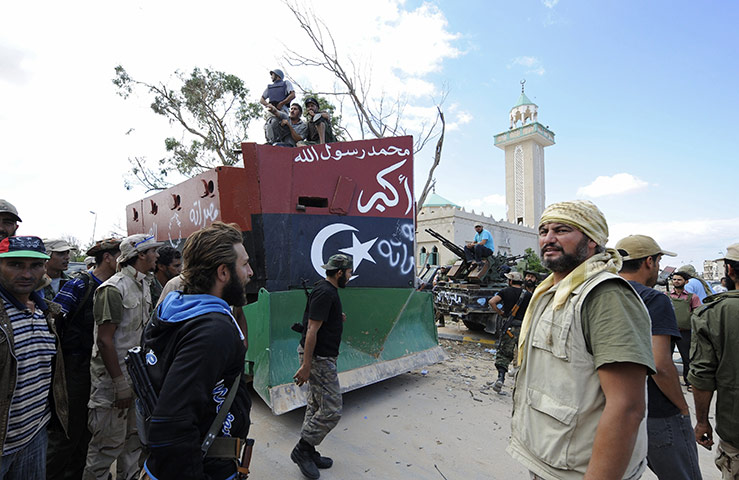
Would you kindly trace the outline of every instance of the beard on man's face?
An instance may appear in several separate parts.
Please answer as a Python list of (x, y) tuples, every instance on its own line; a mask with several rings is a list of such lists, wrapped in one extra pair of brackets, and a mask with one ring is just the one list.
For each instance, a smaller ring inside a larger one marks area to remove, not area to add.
[(229, 305), (239, 307), (246, 305), (247, 301), (245, 288), (246, 284), (241, 282), (232, 265), (230, 268), (231, 273), (229, 283), (225, 285), (222, 294), (222, 299)]
[(346, 276), (346, 272), (345, 271), (341, 271), (341, 273), (338, 277), (337, 279), (337, 283), (339, 288), (345, 288), (348, 280)]
[(530, 288), (532, 288), (536, 286), (536, 282), (532, 280), (525, 280), (524, 283), (525, 287)]
[[(588, 244), (589, 238), (586, 236), (583, 237), (576, 247), (574, 254), (566, 254), (561, 247), (548, 244), (543, 247), (540, 253), (542, 258), (542, 264), (547, 268), (554, 272), (567, 272), (571, 271), (585, 261), (588, 257)], [(544, 259), (543, 249), (548, 247), (553, 248), (557, 248), (562, 254), (561, 256), (555, 259), (549, 260)]]
[(732, 278), (729, 275), (728, 269), (726, 265), (723, 267), (725, 268), (726, 286), (727, 290), (729, 291), (736, 290), (736, 284)]

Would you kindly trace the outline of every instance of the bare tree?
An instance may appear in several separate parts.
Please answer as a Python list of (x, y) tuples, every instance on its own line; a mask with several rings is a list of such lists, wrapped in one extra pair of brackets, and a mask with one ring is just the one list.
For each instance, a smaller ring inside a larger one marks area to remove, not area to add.
[[(346, 65), (340, 60), (336, 42), (327, 25), (311, 11), (303, 9), (292, 0), (283, 0), (295, 17), (315, 48), (315, 56), (305, 55), (286, 47), (288, 54), (284, 57), (286, 62), (292, 66), (307, 66), (323, 68), (332, 74), (343, 87), (343, 91), (314, 92), (322, 95), (349, 98), (354, 108), (362, 139), (368, 133), (377, 138), (408, 135), (408, 129), (403, 126), (403, 115), (408, 99), (401, 96), (390, 99), (383, 91), (377, 101), (373, 100), (370, 94), (371, 86), (371, 71), (363, 72), (352, 59), (346, 60)], [(438, 126), (441, 119), (441, 105), (445, 99), (447, 93), (445, 88), (437, 105), (438, 115), (430, 126), (425, 123), (421, 126), (420, 132), (415, 136), (414, 149), (417, 154), (426, 143), (438, 133)], [(440, 148), (436, 154), (440, 159)]]

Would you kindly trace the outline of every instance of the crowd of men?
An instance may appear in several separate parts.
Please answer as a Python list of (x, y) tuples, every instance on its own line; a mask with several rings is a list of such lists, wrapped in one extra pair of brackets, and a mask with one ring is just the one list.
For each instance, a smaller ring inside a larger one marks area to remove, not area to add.
[[(115, 461), (118, 479), (228, 479), (246, 473), (239, 456), (249, 428), (250, 401), (243, 372), (246, 347), (245, 322), (235, 314), (246, 302), (246, 285), (253, 274), (239, 227), (217, 221), (189, 236), (181, 253), (145, 234), (99, 240), (85, 253), (95, 259), (93, 268), (66, 276), (71, 248), (65, 241), (16, 235), (21, 218), (13, 205), (0, 199), (0, 480), (59, 478), (107, 479)], [(638, 479), (648, 467), (661, 479), (701, 479), (696, 444), (711, 449), (715, 441), (708, 408), (717, 392), (715, 427), (718, 434), (716, 464), (725, 479), (739, 479), (739, 351), (736, 347), (739, 336), (739, 243), (728, 246), (724, 260), (726, 292), (716, 294), (689, 266), (674, 273), (668, 294), (655, 290), (662, 257), (673, 255), (646, 235), (630, 235), (607, 249), (608, 225), (601, 211), (589, 201), (573, 201), (551, 204), (542, 214), (538, 231), (542, 264), (552, 272), (539, 286), (534, 272), (506, 273), (509, 285), (489, 300), (492, 309), (506, 318), (495, 361), (499, 376), (493, 389), (501, 391), (510, 362), (517, 356), (509, 454), (525, 466), (533, 479)], [(297, 385), (309, 384), (308, 404), (299, 439), (290, 456), (305, 477), (315, 479), (334, 462), (315, 450), (341, 418), (342, 402), (336, 366), (345, 318), (339, 293), (352, 275), (352, 258), (337, 253), (323, 267), (327, 278), (315, 284), (306, 304), (298, 353), (301, 365), (294, 376)], [(133, 380), (124, 361), (138, 345), (144, 351), (148, 385)], [(684, 379), (692, 391), (696, 414), (694, 427), (672, 354), (676, 345), (684, 357)], [(475, 245), (492, 245), (479, 229)], [(156, 396), (140, 395), (144, 386), (152, 389)]]
[(290, 104), (296, 97), (295, 91), (290, 81), (286, 79), (282, 69), (274, 69), (269, 72), (272, 81), (263, 92), (259, 102), (266, 108), (264, 128), (266, 143), (273, 146), (292, 147), (307, 145), (330, 143), (336, 141), (331, 124), (331, 118), (329, 113), (320, 109), (319, 102), (316, 97), (308, 97), (304, 99), (305, 114), (303, 118), (303, 108), (298, 102)]

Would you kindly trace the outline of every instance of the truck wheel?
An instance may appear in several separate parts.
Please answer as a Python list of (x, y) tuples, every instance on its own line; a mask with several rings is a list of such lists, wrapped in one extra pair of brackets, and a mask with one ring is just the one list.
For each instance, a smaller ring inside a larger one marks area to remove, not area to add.
[(470, 330), (473, 331), (480, 331), (484, 330), (485, 326), (484, 324), (480, 324), (469, 320), (463, 320), (464, 325)]

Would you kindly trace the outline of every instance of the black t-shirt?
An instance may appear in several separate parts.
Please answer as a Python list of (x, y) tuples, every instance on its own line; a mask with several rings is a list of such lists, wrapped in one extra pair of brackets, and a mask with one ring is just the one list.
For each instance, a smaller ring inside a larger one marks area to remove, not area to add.
[[(496, 294), (501, 297), (503, 306), (502, 309), (506, 318), (510, 316), (511, 311), (518, 302), (519, 298), (521, 295), (522, 288), (518, 287), (512, 287), (508, 286)], [(514, 320), (521, 321), (523, 318), (532, 296), (531, 292), (525, 291), (524, 297), (514, 318)]]
[(304, 348), (308, 322), (309, 319), (322, 322), (321, 328), (318, 329), (314, 355), (329, 357), (338, 357), (343, 329), (342, 307), (337, 288), (328, 281), (324, 280), (316, 283), (309, 297), (304, 314), (303, 323), (304, 328), (300, 343)]
[[(679, 339), (681, 335), (677, 327), (677, 322), (671, 301), (666, 295), (654, 289), (633, 281), (629, 282), (644, 302), (650, 314), (652, 335), (668, 335)], [(650, 375), (647, 382), (648, 392), (648, 417), (657, 418), (662, 418), (679, 414), (679, 410), (664, 394)]]

